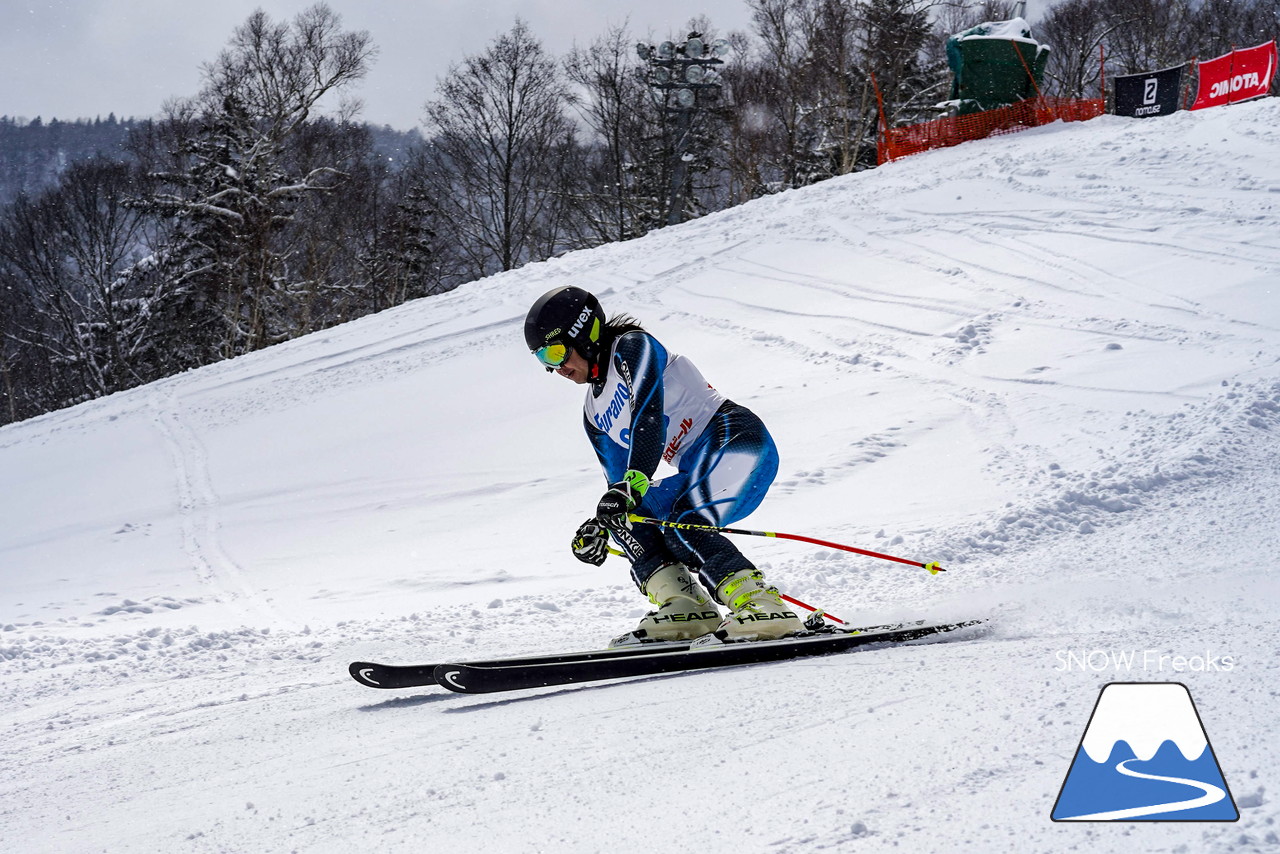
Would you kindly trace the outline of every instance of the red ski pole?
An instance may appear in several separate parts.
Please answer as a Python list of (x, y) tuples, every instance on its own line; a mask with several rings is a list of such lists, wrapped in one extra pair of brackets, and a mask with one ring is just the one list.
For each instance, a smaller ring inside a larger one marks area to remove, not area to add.
[(647, 524), (676, 529), (709, 531), (724, 534), (759, 536), (798, 541), (849, 552), (869, 557), (900, 563), (925, 569), (933, 575), (946, 570), (936, 562), (922, 562), (814, 538), (794, 534), (710, 526), (691, 523), (673, 522), (629, 513), (628, 519), (634, 523)]
[(810, 611), (822, 617), (830, 620), (840, 625), (848, 625), (845, 621), (827, 612), (785, 594), (779, 592), (780, 598), (787, 602)]

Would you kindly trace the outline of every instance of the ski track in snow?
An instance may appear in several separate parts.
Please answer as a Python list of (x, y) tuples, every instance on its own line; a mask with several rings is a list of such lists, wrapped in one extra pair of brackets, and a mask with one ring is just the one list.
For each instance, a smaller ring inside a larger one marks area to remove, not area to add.
[(243, 570), (229, 554), (223, 544), (222, 525), (219, 513), (220, 499), (212, 484), (207, 453), (195, 431), (186, 420), (178, 394), (160, 383), (151, 399), (154, 423), (172, 460), (175, 474), (183, 549), (201, 583), (209, 588), (215, 599), (233, 608), (245, 622), (275, 624), (290, 628), (297, 627), (270, 606), (250, 585)]
[[(216, 366), (0, 430), (0, 472), (15, 471), (28, 490), (1, 507), (0, 590), (0, 847), (22, 851), (441, 851), (479, 835), (494, 852), (666, 849), (672, 826), (701, 852), (1178, 850), (1216, 853), (1277, 851), (1275, 699), (1280, 693), (1280, 658), (1274, 635), (1280, 507), (1280, 163), (1280, 99), (1141, 122), (1106, 118), (960, 146), (750, 204), (633, 241), (555, 259)], [(423, 691), (373, 692), (345, 676), (351, 659), (417, 662), (597, 647), (647, 610), (619, 563), (580, 569), (564, 545), (595, 499), (599, 480), (575, 420), (581, 393), (530, 365), (517, 329), (532, 298), (565, 281), (591, 286), (611, 310), (635, 314), (728, 395), (761, 413), (780, 441), (783, 468), (764, 505), (742, 525), (807, 534), (944, 564), (940, 577), (829, 550), (750, 538), (739, 544), (785, 591), (856, 623), (991, 616), (983, 636), (787, 663), (478, 697)], [(1053, 825), (1048, 815), (1102, 684), (1138, 680), (1182, 681), (1191, 689), (1242, 815), (1238, 823), (1146, 826)], [(1058, 651), (1095, 649), (1236, 657), (1231, 672), (1060, 671)], [(77, 485), (62, 469), (82, 466), (83, 485), (137, 477), (165, 495), (59, 504)]]

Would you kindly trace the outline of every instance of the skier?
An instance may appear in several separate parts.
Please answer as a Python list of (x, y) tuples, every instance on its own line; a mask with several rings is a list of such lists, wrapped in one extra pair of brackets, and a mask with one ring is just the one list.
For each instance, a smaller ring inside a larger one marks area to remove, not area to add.
[[(757, 507), (777, 473), (778, 457), (772, 437), (755, 413), (724, 398), (688, 359), (668, 350), (632, 318), (621, 314), (606, 320), (598, 298), (580, 287), (564, 286), (545, 293), (532, 305), (525, 322), (525, 343), (547, 370), (587, 387), (583, 423), (609, 486), (597, 504), (596, 514), (578, 528), (571, 543), (574, 556), (597, 567), (607, 558), (611, 533), (631, 562), (632, 580), (657, 608), (641, 619), (632, 639), (679, 640), (721, 631), (726, 640), (769, 639), (804, 631), (804, 624), (757, 569), (726, 537), (715, 532), (630, 523), (628, 513), (700, 525), (725, 526), (745, 517)], [(661, 459), (676, 467), (677, 473), (657, 481), (651, 480)], [(723, 620), (714, 601), (730, 609)]]

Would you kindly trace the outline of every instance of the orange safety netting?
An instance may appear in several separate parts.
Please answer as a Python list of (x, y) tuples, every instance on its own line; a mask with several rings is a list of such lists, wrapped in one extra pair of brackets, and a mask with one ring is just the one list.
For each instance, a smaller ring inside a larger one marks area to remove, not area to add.
[(882, 130), (878, 154), (879, 164), (928, 150), (956, 145), (966, 141), (981, 139), (997, 134), (1010, 133), (1058, 121), (1082, 121), (1102, 115), (1105, 111), (1105, 102), (1100, 99), (1087, 100), (1050, 97), (1036, 97), (1002, 108), (956, 117), (943, 118), (921, 124)]

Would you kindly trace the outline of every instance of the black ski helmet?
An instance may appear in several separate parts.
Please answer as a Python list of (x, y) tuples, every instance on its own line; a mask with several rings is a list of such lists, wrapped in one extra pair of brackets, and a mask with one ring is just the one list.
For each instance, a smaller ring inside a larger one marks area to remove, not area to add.
[(570, 346), (591, 363), (597, 358), (605, 317), (600, 303), (594, 295), (577, 286), (563, 286), (549, 291), (538, 298), (528, 312), (524, 329), (526, 343), (532, 353), (549, 344), (560, 342)]

